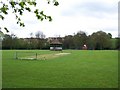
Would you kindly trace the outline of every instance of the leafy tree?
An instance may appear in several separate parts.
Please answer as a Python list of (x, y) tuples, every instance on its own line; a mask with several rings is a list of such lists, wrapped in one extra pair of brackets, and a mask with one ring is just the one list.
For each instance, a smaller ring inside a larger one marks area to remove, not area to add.
[(18, 41), (17, 45), (18, 43), (18, 48), (16, 49), (29, 49), (28, 45), (28, 41), (23, 40), (25, 39), (20, 38), (19, 37)]
[(66, 36), (64, 37), (63, 46), (64, 49), (73, 49), (74, 47), (73, 40), (73, 36), (71, 35)]
[(86, 44), (87, 44), (87, 36), (85, 32), (83, 31), (79, 31), (79, 33), (78, 31), (76, 35), (74, 35), (74, 45), (76, 49), (82, 49), (83, 45)]
[(4, 36), (3, 32), (0, 31), (0, 49), (2, 49), (2, 41)]
[(2, 42), (2, 48), (7, 49), (11, 49), (12, 47), (11, 43), (12, 41), (12, 37), (9, 35), (5, 34)]
[(112, 38), (111, 41), (111, 49), (119, 49), (117, 48), (118, 46), (118, 38)]
[(16, 35), (13, 34), (9, 35), (5, 34), (2, 41), (2, 48), (5, 49), (15, 49), (19, 47), (18, 38), (17, 39)]
[(0, 32), (0, 42), (1, 42), (4, 36), (4, 34), (1, 30)]
[(110, 33), (108, 33), (109, 37), (112, 38), (112, 34)]
[(111, 45), (111, 39), (110, 35), (105, 33), (106, 32), (100, 31), (96, 32), (91, 35), (91, 40), (95, 42), (92, 43), (92, 46), (96, 49), (101, 49), (99, 50), (106, 49), (110, 49)]
[(120, 37), (116, 38), (116, 49), (120, 50), (120, 38), (118, 38)]
[(95, 49), (95, 44), (94, 37), (93, 37), (90, 35), (89, 34), (87, 41), (87, 45), (88, 49), (93, 50)]
[[(0, 1), (0, 19), (3, 20), (5, 19), (5, 15), (8, 15), (9, 11), (8, 13), (9, 10), (12, 11), (13, 14), (15, 15), (17, 23), (18, 24), (23, 27), (25, 26), (24, 22), (21, 20), (21, 16), (22, 16), (24, 11), (27, 11), (35, 14), (37, 18), (38, 19), (42, 21), (45, 19), (49, 19), (47, 20), (52, 21), (52, 17), (48, 15), (45, 14), (44, 11), (40, 10), (37, 8), (32, 9), (31, 6), (32, 6), (36, 7), (38, 3), (37, 4), (36, 0), (4, 0)], [(46, 0), (48, 4), (51, 4), (51, 2), (55, 5), (53, 6), (58, 6), (59, 5), (58, 1), (54, 0), (53, 1), (49, 0)], [(7, 32), (8, 32), (8, 29), (5, 27), (3, 27)], [(0, 26), (0, 30), (2, 27), (2, 26)]]

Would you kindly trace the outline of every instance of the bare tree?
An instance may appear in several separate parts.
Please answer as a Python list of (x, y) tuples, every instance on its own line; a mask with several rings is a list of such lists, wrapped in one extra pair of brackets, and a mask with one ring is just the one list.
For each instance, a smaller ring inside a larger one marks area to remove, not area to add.
[(44, 45), (45, 35), (44, 36), (43, 32), (39, 31), (37, 33), (36, 31), (35, 37), (36, 35), (37, 43), (37, 47), (40, 49), (42, 49)]

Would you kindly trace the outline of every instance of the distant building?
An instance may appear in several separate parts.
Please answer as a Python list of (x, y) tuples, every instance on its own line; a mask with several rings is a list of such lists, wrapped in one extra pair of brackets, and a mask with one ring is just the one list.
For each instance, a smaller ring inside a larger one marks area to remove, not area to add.
[(62, 44), (63, 38), (61, 37), (50, 37), (49, 36), (48, 41), (50, 45), (50, 50), (58, 51), (62, 51)]

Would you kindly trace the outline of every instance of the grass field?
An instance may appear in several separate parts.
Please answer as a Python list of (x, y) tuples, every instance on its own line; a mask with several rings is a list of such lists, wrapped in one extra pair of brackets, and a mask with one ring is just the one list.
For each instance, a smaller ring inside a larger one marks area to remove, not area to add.
[[(32, 52), (36, 52), (44, 57), (46, 57), (46, 60), (15, 60), (14, 57), (16, 50), (3, 50), (2, 52), (3, 76), (3, 82), (2, 84), (3, 88), (117, 88), (118, 86), (118, 51), (94, 51), (84, 50), (86, 51), (78, 50), (67, 50), (63, 51), (63, 53), (69, 53), (71, 54), (63, 55), (57, 57), (53, 56), (57, 53), (57, 54), (62, 52), (34, 50), (30, 51)], [(24, 50), (21, 50), (17, 52), (29, 52), (29, 49), (28, 51)]]

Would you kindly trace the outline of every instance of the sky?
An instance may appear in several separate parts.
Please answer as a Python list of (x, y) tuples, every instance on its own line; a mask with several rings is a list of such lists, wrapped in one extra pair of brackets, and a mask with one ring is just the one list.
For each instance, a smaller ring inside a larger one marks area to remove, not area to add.
[[(37, 0), (37, 4), (38, 3), (36, 8), (38, 8), (42, 11), (43, 10), (45, 14), (52, 16), (53, 20), (54, 21), (50, 22), (47, 20), (42, 21), (42, 22), (38, 20), (37, 19), (33, 13), (30, 13), (26, 11), (22, 17), (21, 17), (24, 22), (26, 26), (23, 28), (16, 24), (15, 16), (9, 10), (9, 14), (4, 18), (7, 18), (3, 21), (0, 21), (0, 25), (8, 27), (9, 31), (10, 31), (9, 34), (13, 33), (17, 36), (21, 38), (23, 38), (30, 37), (30, 33), (33, 33), (35, 37), (35, 33), (39, 31), (43, 32), (46, 36), (47, 37), (52, 37), (59, 36), (63, 37), (66, 35), (73, 35), (79, 31), (83, 31), (86, 32), (87, 35), (91, 35), (94, 32), (100, 31), (101, 30), (107, 33), (111, 33), (113, 37), (118, 37), (118, 1), (120, 0), (58, 0), (59, 4), (57, 7), (52, 5), (53, 4), (48, 5), (47, 2), (47, 0)], [(4, 30), (2, 31), (5, 33), (6, 33)], [(31, 8), (33, 8), (32, 6)]]

